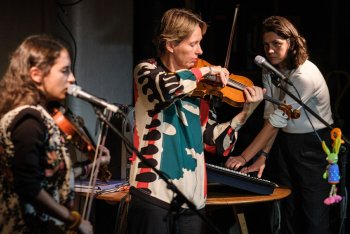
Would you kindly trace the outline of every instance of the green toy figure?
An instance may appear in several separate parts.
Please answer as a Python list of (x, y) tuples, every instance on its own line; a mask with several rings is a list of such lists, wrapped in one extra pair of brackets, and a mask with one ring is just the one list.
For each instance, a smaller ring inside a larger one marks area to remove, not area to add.
[(322, 141), (322, 147), (326, 154), (327, 154), (327, 158), (326, 158), (329, 164), (326, 170), (323, 175), (323, 178), (326, 179), (328, 178), (328, 183), (331, 184), (331, 190), (328, 197), (324, 200), (324, 204), (329, 205), (340, 202), (343, 198), (341, 196), (337, 195), (337, 188), (336, 186), (339, 182), (340, 178), (339, 167), (337, 163), (338, 161), (338, 155), (341, 144), (343, 143), (341, 139), (341, 130), (338, 128), (334, 128), (331, 132), (331, 137), (333, 141), (333, 146), (332, 153), (329, 149), (324, 141)]

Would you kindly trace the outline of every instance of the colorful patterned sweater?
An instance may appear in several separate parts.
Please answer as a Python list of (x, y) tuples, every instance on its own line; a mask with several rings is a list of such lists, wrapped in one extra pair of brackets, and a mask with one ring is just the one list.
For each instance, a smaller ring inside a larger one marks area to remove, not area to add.
[[(202, 76), (199, 69), (179, 70), (174, 73), (168, 72), (159, 60), (152, 59), (139, 63), (134, 69), (135, 120), (134, 141), (135, 146), (148, 162), (164, 173), (191, 202), (199, 209), (205, 206), (207, 191), (207, 186), (204, 153), (204, 148), (212, 153), (226, 156), (233, 150), (236, 140), (238, 127), (231, 121), (219, 124), (215, 121), (216, 116), (209, 106), (208, 101), (190, 96)], [(174, 196), (173, 192), (166, 188), (165, 182), (160, 179), (156, 173), (148, 167), (134, 154), (132, 158), (130, 177), (130, 184), (147, 194), (170, 204)]]

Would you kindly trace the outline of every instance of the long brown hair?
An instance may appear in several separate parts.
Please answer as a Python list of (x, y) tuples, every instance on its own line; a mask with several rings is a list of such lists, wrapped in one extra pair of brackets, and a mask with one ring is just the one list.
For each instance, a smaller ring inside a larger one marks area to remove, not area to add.
[(174, 8), (165, 12), (161, 20), (160, 26), (159, 26), (157, 34), (153, 41), (157, 49), (158, 55), (163, 55), (166, 50), (166, 42), (175, 42), (175, 44), (178, 44), (185, 39), (191, 35), (195, 29), (198, 24), (202, 31), (202, 35), (204, 35), (207, 29), (207, 24), (202, 20), (200, 16), (191, 11), (187, 9), (180, 9)]
[(34, 35), (26, 38), (13, 53), (10, 58), (10, 62), (6, 72), (3, 78), (0, 82), (0, 117), (2, 117), (5, 113), (14, 108), (23, 105), (35, 105), (46, 102), (44, 95), (41, 92), (36, 86), (32, 80), (29, 74), (31, 68), (36, 67), (43, 72), (43, 76), (48, 75), (57, 58), (59, 57), (62, 50), (67, 50), (63, 43), (52, 37), (47, 35)]
[(291, 22), (285, 18), (280, 16), (271, 16), (264, 20), (262, 26), (262, 34), (269, 32), (273, 32), (282, 38), (290, 41), (291, 49), (289, 52), (289, 60), (287, 66), (290, 69), (294, 69), (298, 67), (302, 64), (307, 60), (309, 56), (305, 38), (302, 36)]

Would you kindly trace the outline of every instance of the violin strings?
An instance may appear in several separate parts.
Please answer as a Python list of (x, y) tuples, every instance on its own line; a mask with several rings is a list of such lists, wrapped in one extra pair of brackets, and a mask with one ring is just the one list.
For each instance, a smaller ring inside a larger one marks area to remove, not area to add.
[(246, 85), (243, 84), (237, 81), (233, 80), (228, 80), (228, 84), (233, 87), (237, 88), (243, 91), (246, 86)]
[[(246, 86), (247, 87), (245, 84), (238, 82), (240, 81), (232, 80), (228, 80), (228, 85), (235, 88), (240, 89), (242, 92)], [(273, 98), (264, 94), (264, 99), (273, 103), (280, 106), (281, 104), (281, 102), (280, 101)]]

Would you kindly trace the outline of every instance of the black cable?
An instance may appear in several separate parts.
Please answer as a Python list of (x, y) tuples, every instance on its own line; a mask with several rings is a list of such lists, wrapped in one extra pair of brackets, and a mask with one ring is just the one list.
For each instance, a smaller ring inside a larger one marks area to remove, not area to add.
[[(75, 73), (75, 66), (77, 58), (77, 44), (75, 39), (71, 31), (62, 18), (58, 12), (57, 11), (57, 16), (58, 20), (60, 23), (64, 28), (68, 34), (72, 41), (73, 46), (72, 57), (72, 71), (74, 75)], [(64, 8), (64, 6), (72, 6), (77, 4), (81, 2), (83, 0), (79, 0), (73, 3), (67, 4), (63, 3), (59, 3), (61, 2), (57, 0), (56, 3), (57, 7), (61, 10), (64, 15), (67, 15), (67, 13)]]
[[(345, 182), (346, 170), (346, 157), (345, 159), (346, 149), (342, 154), (343, 159), (341, 160), (342, 166), (343, 177), (340, 186), (342, 192), (344, 197), (344, 201), (342, 201), (341, 208), (341, 225), (339, 231), (339, 233), (343, 234), (345, 231), (344, 225), (346, 217), (347, 211), (347, 207), (343, 204), (347, 205), (347, 194)], [(281, 86), (278, 79), (274, 79), (272, 82), (278, 87), (280, 88), (287, 94), (303, 107), (306, 114), (312, 126), (313, 128), (313, 126), (307, 114), (307, 110), (309, 112), (320, 121), (327, 127), (332, 130), (334, 128), (318, 115), (313, 111), (305, 104), (303, 103), (297, 90), (296, 90), (300, 100), (283, 87), (281, 87)], [(343, 135), (342, 134), (342, 138), (345, 142), (345, 143), (349, 145), (349, 140)], [(316, 131), (315, 132), (316, 134), (319, 138), (321, 140)], [(293, 86), (295, 89), (294, 85)]]

